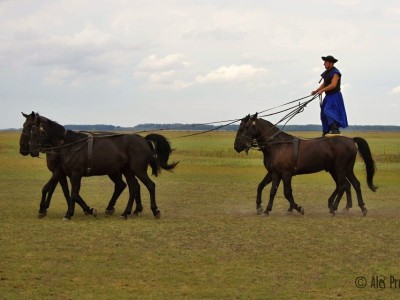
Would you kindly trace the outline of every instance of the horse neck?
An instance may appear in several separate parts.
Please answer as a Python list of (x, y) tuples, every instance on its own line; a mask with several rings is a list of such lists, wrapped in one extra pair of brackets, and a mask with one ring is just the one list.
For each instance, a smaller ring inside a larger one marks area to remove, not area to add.
[(45, 121), (41, 121), (40, 125), (38, 126), (46, 128), (45, 134), (47, 137), (49, 143), (53, 146), (58, 146), (63, 138), (63, 137), (65, 133), (64, 127), (48, 119), (45, 119)]
[(82, 133), (70, 130), (67, 130), (64, 138), (64, 142), (67, 143), (71, 143), (79, 141), (83, 139), (87, 138), (87, 134)]
[(258, 124), (259, 128), (258, 129), (260, 133), (260, 138), (263, 142), (272, 141), (270, 140), (276, 141), (280, 141), (284, 142), (285, 141), (292, 140), (293, 138), (294, 137), (282, 131), (274, 125), (271, 123), (267, 121), (262, 119), (257, 119), (259, 120)]

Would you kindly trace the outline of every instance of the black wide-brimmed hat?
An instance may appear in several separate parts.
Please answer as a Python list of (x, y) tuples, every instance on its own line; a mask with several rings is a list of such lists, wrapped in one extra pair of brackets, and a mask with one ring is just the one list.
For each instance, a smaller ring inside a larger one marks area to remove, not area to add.
[(338, 60), (333, 57), (332, 55), (327, 55), (329, 56), (324, 56), (323, 55), (322, 60), (334, 63), (336, 63)]

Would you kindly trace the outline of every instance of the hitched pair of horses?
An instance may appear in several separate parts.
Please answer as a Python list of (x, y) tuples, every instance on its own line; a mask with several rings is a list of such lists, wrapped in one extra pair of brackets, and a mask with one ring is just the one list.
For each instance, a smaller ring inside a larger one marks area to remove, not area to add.
[[(20, 140), (20, 153), (24, 155), (39, 156), (39, 151), (46, 153), (47, 165), (53, 175), (42, 191), (42, 199), (39, 212), (39, 217), (45, 216), (50, 203), (51, 198), (58, 181), (61, 185), (69, 207), (63, 219), (70, 219), (74, 214), (75, 202), (79, 204), (86, 214), (97, 214), (96, 210), (88, 206), (79, 194), (82, 176), (91, 176), (108, 175), (115, 185), (113, 195), (106, 210), (106, 214), (112, 214), (117, 199), (126, 186), (121, 175), (125, 176), (129, 189), (129, 198), (127, 206), (122, 216), (126, 218), (130, 214), (135, 200), (136, 200), (136, 208), (133, 214), (139, 214), (143, 209), (140, 196), (140, 187), (136, 177), (145, 185), (149, 192), (152, 212), (157, 219), (161, 216), (157, 206), (155, 196), (155, 184), (149, 177), (147, 173), (148, 165), (152, 170), (152, 174), (156, 176), (160, 173), (161, 169), (172, 171), (179, 162), (168, 163), (169, 157), (172, 151), (170, 144), (164, 136), (156, 134), (150, 134), (145, 137), (135, 134), (125, 134), (105, 133), (96, 135), (68, 130), (59, 124), (33, 112), (29, 114), (22, 114), (26, 118)], [(71, 195), (69, 191), (66, 176), (70, 177), (71, 187)]]

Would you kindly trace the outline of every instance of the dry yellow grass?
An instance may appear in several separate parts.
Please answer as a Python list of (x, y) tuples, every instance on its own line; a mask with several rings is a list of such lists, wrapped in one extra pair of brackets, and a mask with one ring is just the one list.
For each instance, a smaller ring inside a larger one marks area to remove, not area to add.
[[(334, 186), (329, 174), (321, 173), (295, 177), (293, 182), (294, 198), (307, 209), (305, 215), (286, 216), (287, 202), (279, 189), (271, 217), (257, 217), (255, 207), (256, 188), (265, 173), (260, 154), (254, 151), (248, 156), (236, 154), (233, 149), (234, 133), (217, 133), (182, 139), (175, 139), (181, 132), (161, 132), (171, 138), (172, 146), (177, 149), (172, 155), (172, 159), (181, 161), (174, 173), (163, 172), (155, 181), (157, 185), (157, 201), (163, 217), (159, 220), (154, 219), (149, 208), (148, 192), (141, 188), (145, 210), (142, 217), (125, 221), (119, 219), (127, 200), (127, 192), (123, 193), (117, 205), (116, 215), (106, 218), (102, 213), (96, 218), (85, 216), (78, 209), (71, 223), (61, 221), (66, 207), (60, 188), (57, 188), (47, 218), (36, 219), (42, 186), (50, 176), (43, 160), (19, 156), (18, 151), (18, 133), (0, 132), (0, 209), (2, 213), (0, 232), (0, 299), (112, 299), (116, 298), (139, 299), (346, 299), (397, 299), (400, 289), (390, 287), (390, 275), (399, 279), (398, 259), (400, 219), (399, 133), (381, 134), (358, 133), (367, 140), (378, 159), (378, 172), (374, 181), (380, 188), (375, 194), (367, 189), (362, 164), (357, 162), (356, 173), (360, 180), (369, 215), (364, 218), (356, 205), (347, 216), (339, 212), (335, 218), (329, 218), (326, 201)], [(101, 212), (106, 206), (113, 188), (107, 177), (95, 177), (83, 179), (82, 197)], [(386, 286), (382, 288), (371, 287), (373, 276), (386, 276)], [(356, 279), (361, 276), (368, 280), (365, 288), (355, 287)], [(264, 204), (268, 193), (268, 186), (264, 198)]]

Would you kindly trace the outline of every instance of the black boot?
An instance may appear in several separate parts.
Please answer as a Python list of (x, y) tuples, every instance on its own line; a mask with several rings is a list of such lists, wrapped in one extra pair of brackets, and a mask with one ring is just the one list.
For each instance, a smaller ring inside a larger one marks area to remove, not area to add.
[(336, 123), (334, 121), (330, 126), (330, 134), (340, 134), (339, 128), (338, 127)]

